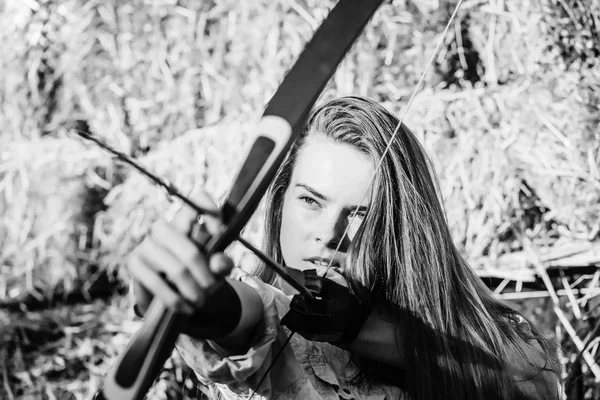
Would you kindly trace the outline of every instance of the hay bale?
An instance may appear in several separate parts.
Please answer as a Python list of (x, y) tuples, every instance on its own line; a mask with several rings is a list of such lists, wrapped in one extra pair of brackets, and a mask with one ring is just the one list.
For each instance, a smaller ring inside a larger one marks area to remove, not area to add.
[(10, 142), (0, 154), (0, 206), (3, 210), (3, 220), (0, 240), (3, 244), (0, 250), (2, 274), (8, 278), (0, 295), (2, 299), (15, 297), (25, 292), (51, 293), (59, 283), (69, 289), (85, 273), (85, 267), (96, 260), (89, 259), (87, 237), (88, 224), (81, 212), (85, 209), (84, 201), (89, 190), (100, 185), (108, 185), (93, 171), (97, 170), (110, 171), (113, 167), (112, 162), (96, 149), (86, 148), (80, 141), (62, 137), (33, 142), (25, 140)]

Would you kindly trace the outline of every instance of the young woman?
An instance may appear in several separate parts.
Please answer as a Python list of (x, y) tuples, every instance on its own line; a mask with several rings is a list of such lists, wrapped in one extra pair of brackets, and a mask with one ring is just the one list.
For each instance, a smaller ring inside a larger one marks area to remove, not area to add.
[[(242, 319), (233, 332), (216, 341), (181, 334), (177, 348), (199, 377), (227, 399), (246, 398), (251, 393), (268, 398), (297, 399), (386, 399), (559, 399), (557, 364), (549, 343), (522, 317), (496, 299), (460, 255), (451, 238), (431, 165), (425, 152), (413, 134), (403, 125), (386, 151), (399, 120), (375, 102), (354, 96), (331, 101), (314, 110), (301, 139), (295, 144), (272, 184), (267, 205), (265, 251), (276, 262), (299, 271), (315, 270), (343, 287), (351, 286), (353, 294), (372, 305), (372, 312), (359, 321), (358, 331), (342, 345), (308, 340), (283, 328), (280, 320), (289, 312), (291, 289), (265, 267), (256, 273), (261, 279), (245, 275), (228, 281), (243, 302)], [(231, 261), (221, 253), (208, 260), (184, 234), (196, 216), (186, 208), (171, 222), (157, 221), (150, 235), (130, 257), (129, 267), (138, 304), (143, 311), (152, 295), (185, 312), (193, 313), (193, 304), (200, 305), (221, 274), (231, 269)], [(204, 196), (199, 199), (207, 207), (211, 202)]]

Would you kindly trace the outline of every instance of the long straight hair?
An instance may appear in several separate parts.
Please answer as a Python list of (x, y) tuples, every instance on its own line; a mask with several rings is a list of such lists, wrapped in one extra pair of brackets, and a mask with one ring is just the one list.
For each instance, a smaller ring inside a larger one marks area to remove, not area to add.
[[(409, 396), (415, 399), (516, 399), (520, 396), (512, 377), (506, 370), (506, 360), (520, 360), (531, 369), (529, 340), (536, 340), (541, 346), (540, 354), (547, 364), (544, 368), (555, 370), (556, 363), (548, 344), (533, 326), (530, 333), (518, 328), (519, 314), (494, 298), (489, 290), (462, 257), (452, 240), (431, 162), (417, 139), (406, 126), (401, 125), (388, 153), (383, 153), (399, 122), (394, 115), (375, 102), (360, 97), (346, 97), (327, 102), (312, 112), (302, 136), (293, 147), (278, 173), (269, 191), (265, 224), (265, 252), (277, 262), (284, 263), (280, 245), (280, 232), (284, 197), (299, 153), (311, 135), (321, 135), (353, 147), (381, 164), (374, 177), (369, 210), (349, 250), (344, 274), (352, 286), (369, 288), (372, 299), (395, 322), (397, 341), (407, 365), (403, 386)], [(362, 358), (355, 358), (359, 364), (363, 381), (395, 383), (389, 375), (390, 367)], [(266, 282), (273, 282), (274, 276), (265, 267), (258, 272)], [(538, 388), (549, 393), (539, 398), (555, 398), (550, 388)]]

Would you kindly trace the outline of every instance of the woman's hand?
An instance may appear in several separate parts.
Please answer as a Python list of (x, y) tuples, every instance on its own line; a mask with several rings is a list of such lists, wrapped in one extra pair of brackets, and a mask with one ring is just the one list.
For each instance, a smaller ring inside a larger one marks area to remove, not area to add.
[[(139, 311), (144, 313), (154, 296), (160, 299), (165, 305), (184, 313), (190, 314), (203, 305), (218, 281), (230, 273), (233, 266), (231, 259), (221, 253), (215, 254), (208, 260), (203, 248), (187, 235), (197, 218), (196, 212), (185, 204), (171, 222), (161, 219), (154, 223), (148, 236), (134, 249), (127, 262), (128, 270), (134, 281), (133, 289)], [(207, 194), (202, 192), (192, 197), (200, 207), (217, 211), (217, 207)], [(198, 235), (216, 234), (220, 226), (220, 222), (214, 218), (204, 216), (206, 230)]]
[(302, 281), (307, 288), (319, 296), (312, 299), (307, 298), (299, 294), (294, 295), (290, 304), (290, 309), (281, 321), (281, 323), (311, 341), (327, 342), (340, 345), (351, 343), (359, 333), (372, 310), (371, 302), (368, 296), (352, 293), (344, 276), (338, 271), (324, 267), (301, 271), (295, 271), (294, 275)]

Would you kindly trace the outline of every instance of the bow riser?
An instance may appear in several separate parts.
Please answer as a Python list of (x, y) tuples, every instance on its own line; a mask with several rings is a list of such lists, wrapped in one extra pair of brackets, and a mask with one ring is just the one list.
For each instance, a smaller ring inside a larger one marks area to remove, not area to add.
[(271, 115), (262, 117), (258, 126), (258, 135), (250, 149), (247, 158), (235, 180), (227, 200), (224, 204), (222, 210), (222, 221), (225, 225), (224, 230), (212, 241), (207, 246), (208, 251), (222, 251), (233, 241), (237, 238), (238, 234), (254, 212), (276, 173), (279, 166), (297, 135), (293, 135), (291, 125), (283, 118)]

